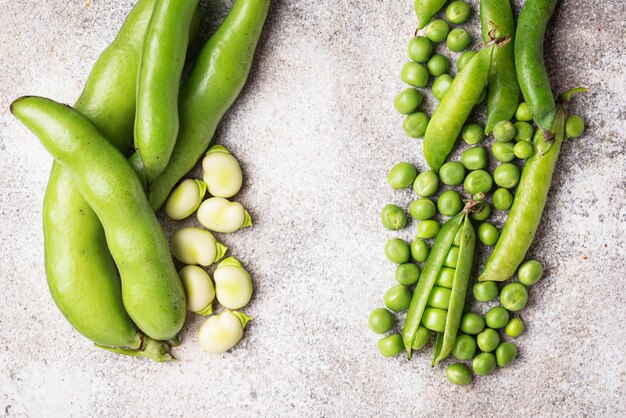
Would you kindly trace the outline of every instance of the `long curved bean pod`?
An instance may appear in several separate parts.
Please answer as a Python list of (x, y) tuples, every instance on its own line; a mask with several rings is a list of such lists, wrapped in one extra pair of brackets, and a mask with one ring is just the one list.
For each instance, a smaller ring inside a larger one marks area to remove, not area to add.
[(180, 128), (177, 140), (168, 165), (149, 187), (149, 199), (153, 209), (157, 210), (164, 202), (173, 188), (184, 175), (190, 171), (205, 152), (213, 137), (218, 123), (242, 90), (250, 70), (256, 46), (266, 18), (270, 0), (237, 0), (218, 30), (212, 36), (202, 50), (187, 81), (182, 86), (179, 99)]
[(551, 138), (553, 134), (553, 126), (556, 110), (555, 102), (546, 70), (544, 59), (544, 38), (548, 22), (553, 13), (556, 6), (557, 0), (526, 0), (519, 15), (514, 52), (518, 80), (525, 100), (529, 106), (536, 124)]
[(415, 0), (415, 12), (418, 19), (418, 28), (421, 29), (425, 27), (436, 13), (439, 12), (446, 2), (446, 0)]
[(426, 161), (432, 170), (437, 172), (451, 152), (464, 124), (473, 108), (476, 104), (487, 83), (492, 59), (492, 55), (495, 45), (490, 45), (479, 52), (466, 64), (453, 81), (449, 89), (432, 115), (424, 136), (424, 154)]
[(198, 0), (158, 0), (155, 6), (146, 32), (138, 78), (137, 93), (137, 106), (134, 129), (135, 135), (134, 140), (136, 149), (144, 168), (148, 184), (154, 180), (163, 170), (167, 164), (175, 143), (179, 128), (178, 111), (178, 98), (181, 74), (184, 66), (191, 24)]
[(520, 91), (515, 68), (514, 47), (515, 23), (510, 0), (480, 0), (480, 14), (482, 33), (484, 41), (489, 42), (491, 38), (490, 32), (495, 33), (499, 39), (509, 37), (509, 42), (501, 47), (494, 50), (489, 75), (487, 97), (487, 117), (485, 127), (485, 134), (489, 134), (497, 122), (511, 119), (515, 113), (519, 100)]

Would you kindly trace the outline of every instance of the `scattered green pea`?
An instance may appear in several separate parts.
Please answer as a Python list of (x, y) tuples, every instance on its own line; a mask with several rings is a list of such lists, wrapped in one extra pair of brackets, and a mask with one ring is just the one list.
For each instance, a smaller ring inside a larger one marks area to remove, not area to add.
[(500, 367), (506, 367), (511, 364), (517, 355), (517, 350), (516, 346), (509, 342), (502, 342), (497, 348), (495, 353), (497, 361), (497, 365)]
[(383, 334), (389, 331), (393, 326), (395, 322), (395, 318), (393, 314), (388, 310), (384, 308), (377, 308), (372, 311), (369, 316), (368, 321), (369, 326), (372, 331), (377, 334)]
[(403, 90), (396, 97), (393, 103), (396, 110), (400, 113), (406, 115), (413, 113), (418, 107), (422, 101), (422, 94), (417, 90), (411, 87)]
[(520, 169), (515, 165), (511, 163), (503, 163), (496, 167), (494, 171), (493, 178), (495, 183), (500, 187), (508, 189), (515, 187), (518, 183), (520, 179), (521, 173)]
[(477, 345), (475, 338), (470, 335), (466, 334), (461, 334), (456, 337), (452, 351), (453, 356), (457, 359), (463, 361), (472, 359), (476, 351)]
[(488, 282), (479, 282), (473, 285), (473, 294), (476, 300), (483, 302), (489, 302), (493, 300), (498, 297), (499, 291), (496, 282), (486, 281)]
[(400, 312), (405, 310), (409, 307), (412, 295), (408, 287), (398, 284), (393, 286), (385, 293), (384, 298), (384, 303), (386, 307), (392, 311), (396, 312)]
[(494, 329), (499, 329), (503, 328), (508, 324), (509, 320), (509, 312), (504, 308), (500, 306), (495, 306), (490, 309), (485, 316), (485, 321), (487, 326)]
[(462, 137), (465, 142), (470, 145), (474, 145), (480, 143), (485, 139), (484, 128), (480, 124), (476, 123), (471, 123), (464, 126), (462, 130)]
[(523, 102), (518, 105), (518, 106), (516, 110), (515, 117), (518, 121), (531, 121), (532, 119), (532, 113), (527, 103)]
[(485, 201), (481, 201), (479, 205), (477, 205), (474, 211), (470, 214), (470, 218), (477, 221), (483, 221), (487, 219), (491, 214), (491, 207), (489, 203)]
[(390, 335), (379, 340), (377, 345), (380, 353), (385, 357), (392, 357), (401, 353), (404, 351), (404, 346), (402, 338), (399, 334), (395, 333)]
[(471, 38), (468, 32), (461, 28), (453, 28), (449, 33), (446, 40), (447, 46), (450, 51), (456, 52), (460, 52), (468, 48), (471, 42)]
[(395, 165), (389, 172), (387, 177), (389, 185), (394, 189), (398, 190), (407, 188), (412, 185), (417, 175), (417, 171), (413, 165), (407, 162), (400, 162)]
[(500, 342), (500, 337), (497, 331), (491, 328), (487, 328), (480, 332), (477, 336), (477, 343), (479, 348), (484, 352), (490, 352), (496, 349)]
[(477, 146), (466, 149), (462, 154), (461, 158), (461, 162), (466, 169), (471, 170), (477, 170), (486, 168), (487, 164), (487, 155), (486, 151), (484, 147)]
[(507, 120), (503, 120), (498, 122), (495, 126), (493, 130), (493, 134), (496, 141), (501, 142), (509, 142), (515, 137), (516, 131), (513, 123)]
[(425, 307), (422, 318), (422, 324), (427, 328), (433, 331), (438, 332), (444, 332), (447, 314), (446, 310), (435, 308), (429, 307)]
[[(483, 244), (487, 246), (491, 246), (495, 245), (499, 237), (499, 232), (497, 228), (493, 224), (486, 222), (479, 224), (477, 234), (479, 239)], [(486, 283), (492, 283), (490, 282), (483, 282)]]
[(473, 361), (472, 364), (473, 371), (478, 375), (483, 376), (488, 375), (494, 371), (496, 367), (496, 360), (495, 356), (491, 353), (487, 352), (483, 352), (476, 356)]
[(532, 143), (525, 141), (521, 141), (516, 143), (514, 147), (514, 153), (517, 158), (522, 159), (527, 159), (531, 157), (534, 153), (534, 147)]
[(517, 272), (518, 280), (524, 285), (529, 286), (534, 284), (538, 282), (541, 278), (543, 274), (544, 269), (542, 264), (535, 260), (527, 260), (520, 265)]
[(399, 264), (406, 263), (409, 259), (410, 255), (410, 251), (409, 244), (405, 241), (399, 238), (394, 238), (389, 240), (388, 240), (385, 246), (385, 254), (389, 261)]
[(471, 59), (472, 58), (476, 55), (476, 52), (471, 50), (465, 52), (461, 54), (457, 61), (456, 65), (457, 69), (457, 72), (460, 72)]
[(514, 139), (516, 141), (524, 141), (531, 142), (532, 138), (534, 134), (535, 130), (531, 124), (527, 122), (523, 121), (516, 121), (514, 125), (516, 133)]
[(406, 117), (403, 123), (403, 128), (405, 133), (410, 137), (415, 138), (419, 138), (424, 136), (427, 127), (430, 119), (426, 113), (422, 112), (416, 112), (411, 114)]
[(425, 346), (428, 342), (431, 336), (431, 331), (426, 328), (422, 326), (419, 326), (416, 335), (415, 339), (413, 343), (412, 348), (414, 350), (419, 350)]
[(421, 272), (419, 267), (414, 263), (407, 262), (398, 265), (395, 272), (395, 277), (398, 282), (399, 283), (406, 286), (410, 286), (416, 284), (419, 279)]
[(448, 366), (446, 370), (446, 376), (449, 381), (453, 384), (460, 386), (464, 386), (470, 384), (472, 380), (471, 372), (466, 365), (459, 363), (455, 363)]
[(528, 293), (526, 288), (523, 284), (519, 283), (510, 283), (505, 286), (501, 291), (500, 296), (500, 301), (503, 307), (512, 312), (517, 312), (521, 310), (526, 304), (528, 300)]
[(566, 121), (566, 136), (569, 138), (575, 138), (579, 137), (584, 133), (585, 129), (585, 125), (584, 121), (580, 116), (576, 115), (570, 115)]
[(464, 188), (467, 193), (471, 194), (484, 193), (488, 193), (491, 189), (493, 185), (493, 181), (491, 175), (487, 171), (483, 170), (476, 170), (471, 172), (465, 177), (464, 184)]
[(440, 19), (433, 19), (425, 28), (425, 34), (428, 39), (435, 43), (439, 43), (445, 41), (450, 31), (450, 27), (448, 23), (444, 20)]
[(409, 207), (409, 212), (411, 216), (415, 219), (420, 221), (429, 219), (433, 217), (436, 213), (436, 209), (435, 205), (433, 201), (427, 198), (421, 198), (412, 202)]
[(442, 193), (437, 202), (437, 207), (439, 211), (442, 215), (451, 217), (461, 212), (463, 208), (463, 202), (461, 197), (459, 193), (454, 190), (448, 190)]
[(515, 156), (514, 152), (514, 148), (515, 144), (511, 142), (501, 143), (503, 142), (494, 142), (491, 149), (493, 155), (495, 159), (501, 162), (510, 162), (514, 160)]
[(425, 87), (428, 83), (430, 75), (427, 68), (423, 65), (415, 62), (407, 62), (403, 67), (401, 73), (401, 80), (406, 83), (412, 86), (417, 87)]
[(513, 196), (510, 191), (504, 188), (499, 188), (493, 193), (492, 198), (493, 204), (496, 209), (504, 211), (509, 209), (513, 202)]
[(412, 60), (418, 63), (423, 63), (427, 62), (430, 57), (432, 53), (433, 48), (432, 43), (429, 39), (424, 36), (416, 36), (411, 39), (408, 44), (407, 53), (408, 57)]
[(465, 177), (465, 167), (461, 163), (454, 161), (449, 161), (442, 165), (439, 171), (439, 175), (441, 180), (444, 184), (453, 186), (458, 185), (462, 183)]
[(439, 184), (439, 179), (436, 173), (432, 171), (426, 171), (419, 174), (416, 178), (413, 185), (413, 189), (416, 194), (421, 197), (429, 197), (435, 194), (438, 188)]
[(469, 18), (471, 11), (470, 6), (466, 2), (458, 0), (453, 2), (447, 7), (446, 12), (446, 19), (451, 23), (456, 24), (460, 24), (466, 22)]
[(437, 100), (441, 101), (449, 89), (452, 83), (453, 79), (451, 75), (447, 74), (443, 74), (436, 79), (432, 86), (432, 91), (433, 95)]
[(392, 204), (387, 204), (383, 209), (381, 213), (381, 220), (383, 225), (386, 229), (393, 230), (399, 230), (405, 227), (407, 222), (407, 218), (406, 214), (403, 209), (396, 205)]
[(427, 243), (420, 238), (416, 238), (411, 244), (410, 248), (411, 252), (411, 256), (415, 261), (420, 262), (425, 262), (428, 256), (429, 252), (429, 248)]
[(435, 238), (440, 229), (440, 224), (436, 220), (428, 219), (430, 220), (419, 221), (417, 228), (417, 237), (425, 239), (431, 239)]
[(443, 287), (451, 289), (453, 284), (455, 272), (454, 268), (444, 267), (439, 270), (436, 282), (437, 286)]
[(434, 54), (428, 61), (426, 65), (428, 70), (433, 77), (438, 77), (442, 75), (447, 71), (449, 67), (449, 63), (447, 58), (443, 55), (439, 54)]
[(473, 335), (477, 335), (483, 330), (485, 326), (485, 322), (483, 317), (476, 313), (468, 312), (463, 315), (461, 320), (460, 327), (461, 331), (467, 334)]
[(515, 338), (522, 334), (523, 331), (525, 326), (521, 318), (519, 317), (513, 317), (515, 318), (511, 318), (505, 329), (506, 334), (510, 337)]

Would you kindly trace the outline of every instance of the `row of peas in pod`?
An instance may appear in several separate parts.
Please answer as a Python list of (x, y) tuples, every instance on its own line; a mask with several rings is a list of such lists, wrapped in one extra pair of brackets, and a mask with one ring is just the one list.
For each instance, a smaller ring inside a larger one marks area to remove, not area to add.
[[(544, 155), (557, 152), (544, 130), (534, 128), (533, 104), (519, 100), (519, 87), (508, 85), (490, 72), (491, 60), (499, 60), (499, 70), (507, 67), (514, 72), (512, 43), (506, 54), (498, 54), (498, 48), (504, 51), (514, 31), (513, 14), (508, 0), (481, 1), (481, 20), (487, 44), (480, 53), (466, 51), (458, 57), (456, 79), (448, 74), (448, 60), (441, 54), (433, 53), (438, 44), (444, 41), (451, 52), (462, 52), (472, 41), (464, 29), (450, 30), (450, 24), (464, 23), (471, 16), (471, 7), (463, 1), (452, 2), (446, 9), (446, 19), (431, 19), (446, 2), (441, 2), (433, 12), (431, 3), (417, 0), (416, 5), (420, 31), (409, 41), (408, 54), (412, 61), (405, 64), (401, 73), (401, 80), (412, 86), (400, 92), (393, 102), (396, 110), (405, 116), (403, 126), (406, 135), (417, 138), (425, 136), (424, 153), (431, 170), (419, 173), (411, 163), (401, 161), (389, 171), (387, 181), (394, 190), (412, 189), (418, 197), (406, 208), (391, 203), (383, 207), (380, 220), (385, 228), (395, 231), (405, 228), (412, 217), (417, 223), (416, 239), (409, 243), (399, 238), (390, 239), (385, 246), (385, 256), (396, 265), (395, 278), (397, 282), (383, 296), (384, 307), (376, 308), (369, 316), (369, 326), (374, 333), (387, 334), (377, 342), (382, 356), (391, 357), (406, 351), (411, 359), (412, 351), (424, 348), (435, 334), (433, 366), (451, 355), (459, 361), (448, 366), (446, 372), (449, 381), (458, 385), (470, 384), (473, 374), (488, 375), (497, 368), (509, 366), (517, 356), (517, 347), (509, 339), (518, 337), (525, 328), (519, 314), (529, 299), (528, 288), (542, 278), (543, 266), (536, 260), (522, 261), (536, 231), (524, 233), (499, 222), (511, 212), (512, 224), (524, 223), (528, 188), (548, 189), (550, 184), (532, 184), (528, 179), (553, 168), (556, 157), (546, 164)], [(476, 237), (482, 245), (479, 250), (495, 247), (491, 257), (513, 266), (511, 273), (503, 278), (487, 275), (489, 263), (472, 288), (473, 300), (470, 305), (484, 311), (481, 303), (501, 302), (486, 311), (484, 315), (466, 310), (465, 303), (473, 263)], [(437, 77), (431, 86), (432, 94), (440, 102), (432, 117), (438, 119), (429, 139), (430, 116), (417, 110), (425, 93), (416, 89), (428, 86), (430, 75)], [(562, 124), (554, 129), (561, 140), (582, 135), (585, 123), (579, 116), (562, 117)], [(482, 102), (487, 98), (487, 125), (467, 120), (473, 108)], [(466, 145), (458, 161), (448, 159), (458, 135)], [(521, 254), (510, 254), (512, 259), (521, 257), (520, 262), (506, 260), (510, 241), (523, 242)], [(396, 313), (407, 311), (401, 334), (395, 331)], [(544, 202), (539, 201), (540, 207), (527, 224), (536, 229)], [(469, 85), (482, 76), (487, 87)], [(512, 105), (501, 98), (507, 95), (515, 97)], [(515, 207), (517, 193), (521, 189), (524, 196)], [(450, 132), (449, 125), (458, 124), (458, 133)], [(470, 101), (465, 97), (472, 88), (475, 92)], [(520, 184), (523, 178), (521, 166), (526, 173), (526, 184)], [(497, 14), (504, 8), (504, 17)]]
[[(178, 271), (185, 290), (188, 310), (203, 316), (210, 315), (200, 328), (198, 337), (200, 344), (204, 351), (212, 353), (222, 353), (235, 346), (242, 338), (244, 329), (251, 318), (239, 311), (248, 304), (252, 296), (252, 282), (248, 272), (235, 257), (229, 257), (222, 260), (227, 251), (226, 247), (218, 241), (210, 231), (221, 233), (230, 233), (252, 225), (249, 213), (240, 203), (228, 200), (237, 194), (242, 186), (243, 176), (239, 162), (225, 147), (217, 145), (210, 148), (202, 161), (203, 179), (185, 179), (172, 192), (165, 203), (164, 213), (173, 220), (183, 220), (196, 213), (198, 222), (207, 229), (195, 227), (185, 227), (178, 230), (172, 235), (171, 246), (174, 258), (185, 265)], [(225, 310), (218, 314), (214, 314), (213, 306), (215, 299)], [(205, 268), (218, 263), (213, 273), (213, 281)], [(210, 198), (203, 199), (208, 192)]]

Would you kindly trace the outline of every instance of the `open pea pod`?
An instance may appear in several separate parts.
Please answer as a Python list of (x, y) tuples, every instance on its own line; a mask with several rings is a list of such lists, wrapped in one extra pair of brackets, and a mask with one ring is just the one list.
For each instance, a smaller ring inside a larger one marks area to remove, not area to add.
[(436, 238), (425, 264), (411, 301), (403, 328), (402, 336), (403, 342), (409, 358), (411, 358), (412, 352), (412, 347), (431, 291), (437, 279), (439, 271), (443, 265), (446, 256), (453, 243), (456, 234), (463, 221), (465, 214), (460, 213), (447, 221), (442, 227)]
[(433, 366), (448, 356), (452, 350), (459, 327), (464, 307), (469, 278), (473, 262), (475, 245), (475, 232), (468, 215), (465, 215), (461, 229), (461, 240), (459, 248), (459, 256), (453, 282), (444, 333), (438, 333), (434, 355)]

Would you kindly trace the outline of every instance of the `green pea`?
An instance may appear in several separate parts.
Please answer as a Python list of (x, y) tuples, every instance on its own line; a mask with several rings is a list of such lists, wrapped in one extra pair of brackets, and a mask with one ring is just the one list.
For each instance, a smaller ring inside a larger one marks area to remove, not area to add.
[(497, 348), (495, 353), (497, 361), (497, 365), (500, 367), (506, 367), (513, 362), (517, 355), (517, 350), (516, 346), (509, 342), (502, 342)]
[(483, 302), (489, 302), (493, 300), (498, 297), (499, 291), (496, 282), (487, 281), (489, 282), (479, 282), (473, 285), (473, 294), (476, 300)]
[(419, 222), (417, 229), (417, 237), (425, 239), (431, 239), (435, 238), (438, 233), (440, 229), (440, 224), (435, 220), (425, 220)]
[(438, 77), (446, 73), (449, 67), (449, 63), (446, 57), (440, 54), (434, 54), (428, 61), (426, 65), (428, 70), (433, 77)]
[(462, 130), (462, 137), (465, 142), (470, 145), (474, 145), (480, 143), (485, 139), (484, 128), (480, 124), (476, 123), (471, 123), (464, 126)]
[(522, 333), (524, 329), (524, 324), (521, 318), (519, 317), (513, 317), (515, 318), (511, 318), (505, 329), (506, 334), (510, 337), (515, 338), (522, 334)]
[(393, 314), (388, 310), (384, 308), (377, 308), (372, 311), (369, 316), (368, 321), (369, 326), (372, 331), (377, 334), (383, 334), (389, 331), (393, 326), (395, 322), (395, 318)]
[(487, 155), (486, 151), (484, 147), (477, 146), (477, 147), (468, 148), (463, 152), (461, 157), (461, 161), (464, 167), (469, 170), (477, 170), (486, 168), (487, 164)]
[(513, 196), (510, 191), (504, 188), (499, 188), (493, 193), (492, 198), (493, 204), (496, 209), (504, 211), (509, 209), (513, 202)]
[(515, 141), (524, 141), (531, 142), (534, 135), (535, 130), (531, 124), (527, 122), (522, 121), (514, 122), (514, 126), (516, 133), (514, 137)]
[(429, 219), (433, 217), (436, 213), (436, 209), (435, 205), (433, 201), (427, 198), (421, 198), (412, 202), (409, 208), (409, 212), (411, 216), (415, 219), (420, 221)]
[(496, 141), (501, 142), (508, 142), (512, 140), (515, 136), (516, 132), (514, 125), (510, 121), (504, 120), (498, 122), (495, 126), (493, 130), (493, 134)]
[(450, 27), (448, 23), (444, 20), (440, 19), (433, 19), (425, 28), (425, 34), (428, 39), (435, 43), (439, 43), (444, 41), (448, 35), (450, 31)]
[(456, 68), (457, 66), (457, 72), (460, 72), (471, 59), (472, 58), (477, 54), (475, 53), (477, 52), (469, 50), (471, 51), (467, 51), (460, 55), (460, 56), (457, 61)]
[(466, 334), (461, 334), (456, 337), (452, 351), (453, 356), (457, 359), (463, 361), (472, 359), (475, 353), (477, 345), (475, 338), (470, 335)]
[(484, 201), (481, 201), (479, 205), (477, 205), (474, 211), (470, 214), (470, 218), (477, 221), (483, 221), (487, 219), (491, 214), (491, 207), (488, 202)]
[(398, 265), (395, 272), (395, 277), (397, 281), (401, 284), (406, 286), (410, 286), (416, 284), (419, 279), (420, 273), (421, 273), (420, 268), (416, 264), (407, 262)]
[(411, 39), (408, 44), (407, 53), (409, 58), (414, 61), (420, 63), (427, 62), (431, 55), (433, 47), (431, 41), (427, 38), (423, 36), (416, 36)]
[(384, 303), (387, 308), (391, 310), (396, 312), (400, 312), (405, 310), (409, 307), (412, 295), (408, 287), (398, 284), (393, 286), (385, 293), (384, 298)]
[(396, 205), (392, 204), (387, 204), (383, 209), (381, 213), (381, 220), (384, 227), (390, 230), (399, 230), (405, 227), (407, 222), (407, 217), (403, 209)]
[(414, 181), (417, 175), (417, 171), (413, 165), (407, 162), (400, 162), (395, 165), (389, 172), (387, 177), (389, 185), (394, 189), (398, 190), (408, 188)]
[(520, 179), (521, 173), (519, 168), (515, 165), (511, 163), (503, 163), (497, 167), (494, 171), (493, 179), (496, 184), (500, 187), (509, 189), (515, 187), (518, 183)]
[(393, 104), (396, 110), (403, 115), (407, 115), (413, 113), (418, 107), (422, 101), (422, 94), (417, 90), (413, 88), (406, 88), (399, 93), (394, 100)]
[(393, 238), (388, 241), (385, 246), (385, 254), (389, 261), (399, 264), (406, 263), (409, 259), (410, 255), (410, 251), (409, 244), (405, 241), (399, 238)]
[(425, 262), (428, 256), (429, 252), (429, 248), (427, 243), (420, 238), (416, 238), (411, 244), (410, 248), (411, 252), (411, 256), (415, 261), (420, 262)]
[(519, 267), (517, 272), (518, 280), (524, 285), (529, 286), (534, 284), (538, 282), (541, 278), (543, 274), (544, 269), (542, 264), (535, 260), (528, 260), (523, 263)]
[(501, 291), (500, 296), (500, 301), (503, 307), (512, 312), (517, 312), (521, 310), (526, 304), (528, 300), (528, 293), (526, 288), (523, 284), (519, 283), (510, 283), (505, 286)]
[(448, 49), (454, 52), (460, 52), (468, 48), (471, 42), (471, 38), (468, 32), (461, 28), (455, 28), (450, 31), (447, 37), (446, 41)]
[(460, 247), (452, 246), (448, 252), (445, 258), (443, 265), (447, 267), (454, 268), (456, 268), (458, 260), (459, 254), (459, 248)]
[(439, 211), (442, 215), (451, 217), (461, 212), (463, 208), (463, 202), (461, 197), (459, 193), (454, 190), (448, 190), (439, 197), (437, 203), (437, 207)]
[(518, 106), (516, 110), (515, 117), (518, 121), (530, 121), (533, 119), (531, 110), (526, 102), (521, 102)]
[(460, 327), (461, 331), (467, 334), (473, 335), (477, 335), (483, 330), (485, 326), (485, 322), (483, 317), (478, 314), (472, 312), (468, 312), (463, 315), (461, 320)]
[(499, 329), (503, 328), (508, 324), (509, 320), (509, 312), (504, 308), (500, 306), (495, 306), (489, 310), (485, 316), (485, 321), (487, 326), (494, 329)]
[(377, 345), (380, 353), (385, 357), (392, 357), (401, 353), (404, 351), (404, 346), (402, 338), (399, 334), (395, 333), (390, 335), (379, 340)]
[(442, 165), (439, 171), (439, 175), (441, 180), (444, 184), (453, 186), (458, 185), (462, 183), (465, 177), (465, 167), (461, 163), (454, 161), (449, 161)]
[(447, 314), (447, 310), (439, 309), (438, 308), (426, 307), (424, 310), (422, 318), (422, 324), (427, 328), (433, 331), (438, 332), (444, 332)]
[(510, 162), (514, 160), (515, 156), (514, 152), (514, 148), (515, 144), (511, 142), (501, 143), (503, 142), (494, 142), (491, 149), (493, 155), (495, 159), (501, 162)]
[(446, 376), (449, 381), (453, 384), (460, 386), (464, 386), (470, 384), (472, 380), (471, 372), (466, 365), (459, 363), (455, 363), (448, 366), (446, 370)]
[(470, 6), (466, 2), (458, 0), (453, 2), (447, 7), (446, 12), (446, 17), (449, 22), (455, 24), (460, 24), (466, 22), (469, 18), (471, 11)]
[(439, 180), (437, 174), (432, 171), (426, 171), (419, 174), (416, 178), (413, 185), (413, 189), (416, 194), (421, 197), (429, 197), (435, 194), (438, 188), (439, 184)]
[(490, 352), (494, 350), (499, 345), (500, 341), (500, 337), (497, 331), (491, 328), (487, 328), (480, 332), (477, 336), (477, 343), (479, 348), (484, 352)]
[(448, 74), (443, 74), (436, 79), (432, 86), (432, 92), (434, 97), (440, 101), (441, 101), (447, 92), (451, 85), (453, 80), (452, 76)]
[(493, 185), (493, 181), (491, 175), (486, 171), (481, 169), (470, 172), (466, 177), (464, 181), (464, 188), (467, 193), (471, 194), (484, 193), (488, 193), (491, 189)]
[(428, 84), (429, 78), (429, 73), (427, 69), (424, 65), (418, 63), (412, 62), (407, 62), (403, 67), (401, 74), (401, 80), (406, 83), (412, 86), (417, 87), (424, 87)]
[(460, 246), (463, 235), (463, 228), (459, 228), (456, 233), (453, 241), (453, 245), (456, 246)]
[[(481, 224), (478, 228), (477, 234), (479, 239), (484, 245), (491, 246), (495, 245), (499, 237), (499, 232), (493, 224), (485, 222)], [(484, 283), (490, 283), (489, 281)]]
[(484, 352), (475, 357), (472, 363), (472, 368), (474, 372), (478, 375), (483, 376), (488, 375), (494, 371), (496, 367), (496, 359), (493, 354), (488, 352)]
[(403, 128), (406, 134), (410, 137), (415, 138), (419, 138), (424, 136), (427, 127), (429, 122), (429, 117), (426, 113), (422, 112), (416, 112), (411, 114), (406, 117), (403, 123)]
[(517, 158), (522, 159), (527, 159), (531, 157), (534, 153), (534, 146), (529, 142), (523, 141), (519, 141), (521, 142), (516, 143), (514, 147), (514, 153)]
[(433, 286), (426, 305), (436, 308), (447, 310), (450, 303), (451, 290), (445, 287)]
[(437, 286), (443, 287), (451, 289), (454, 281), (455, 269), (447, 267), (443, 267), (439, 270), (436, 282)]
[(424, 347), (428, 342), (431, 336), (431, 331), (426, 328), (422, 326), (419, 326), (417, 330), (415, 339), (413, 343), (412, 348), (414, 350), (418, 350)]
[(584, 133), (585, 129), (585, 125), (584, 121), (580, 116), (576, 115), (570, 115), (566, 121), (566, 136), (569, 138), (575, 138), (579, 137)]

